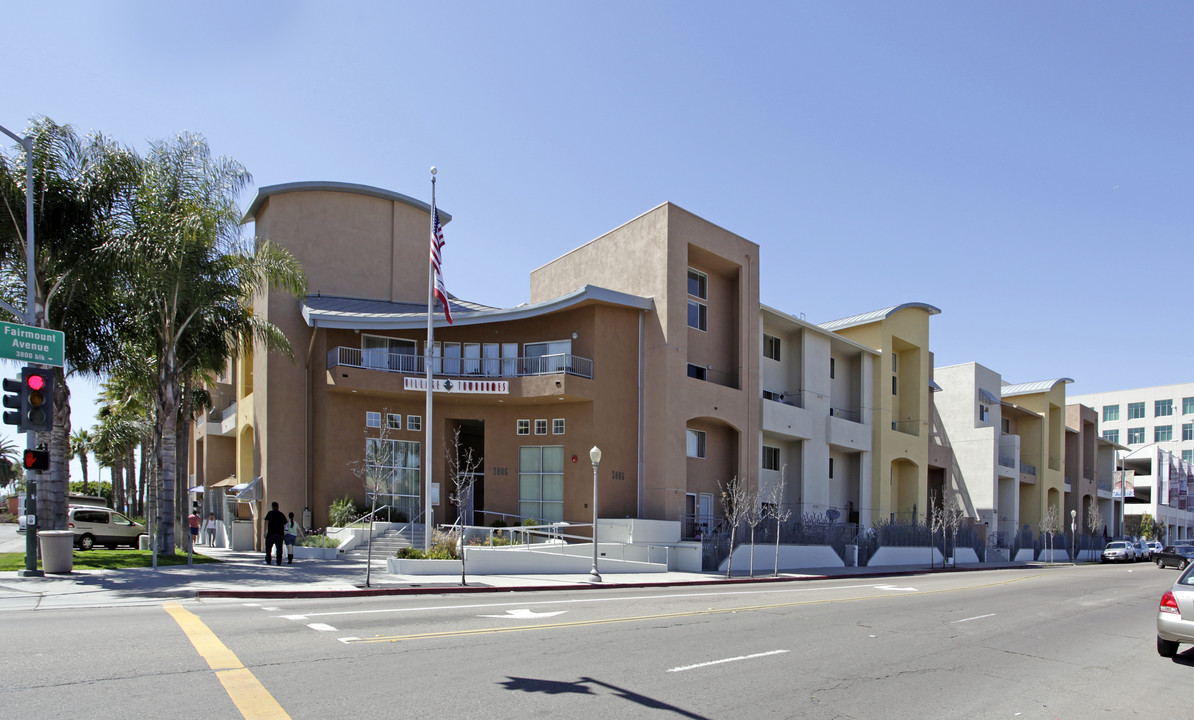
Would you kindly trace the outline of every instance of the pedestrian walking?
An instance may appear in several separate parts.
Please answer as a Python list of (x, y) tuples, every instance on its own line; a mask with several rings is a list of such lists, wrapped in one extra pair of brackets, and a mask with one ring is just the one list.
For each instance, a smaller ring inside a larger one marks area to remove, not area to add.
[(188, 523), (191, 540), (191, 547), (193, 547), (197, 544), (201, 522), (201, 518), (198, 514), (198, 510), (193, 508), (191, 513), (188, 517)]
[(294, 556), (294, 546), (297, 539), (302, 532), (301, 528), (295, 521), (293, 512), (288, 512), (288, 521), (284, 530), (284, 543), (286, 547), (288, 564), (292, 564)]
[(216, 521), (214, 513), (209, 513), (209, 517), (206, 521), (204, 528), (207, 545), (211, 547), (215, 547)]
[(271, 509), (264, 517), (266, 527), (265, 532), (265, 564), (270, 565), (271, 552), (276, 546), (276, 564), (281, 566), (285, 527), (287, 523), (287, 518), (279, 509), (278, 502), (272, 502)]

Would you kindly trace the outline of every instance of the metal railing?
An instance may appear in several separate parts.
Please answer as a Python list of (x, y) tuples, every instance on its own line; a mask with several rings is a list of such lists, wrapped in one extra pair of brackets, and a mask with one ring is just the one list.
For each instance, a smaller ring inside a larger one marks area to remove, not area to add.
[[(848, 410), (840, 408), (831, 407), (828, 415), (857, 423), (861, 422), (861, 411)], [(893, 423), (893, 429), (895, 429), (895, 423)]]
[[(508, 358), (433, 358), (433, 373), (444, 376), (508, 378), (557, 374), (563, 374), (592, 379), (592, 360), (567, 353), (540, 356)], [(327, 367), (337, 366), (376, 370), (405, 374), (425, 374), (426, 363), (424, 356), (340, 346), (328, 351)]]
[(1020, 467), (1021, 472), (1025, 474), (1033, 475), (1037, 475), (1037, 469), (1035, 465), (1033, 465), (1021, 462)]
[(207, 421), (210, 423), (221, 423), (224, 418), (236, 415), (237, 402), (232, 402), (227, 407), (222, 410), (218, 410), (212, 409), (207, 411)]
[[(562, 528), (592, 528), (592, 523), (578, 523), (561, 522), (533, 526), (497, 527), (473, 526), (456, 524), (440, 526), (441, 531), (458, 531), (462, 533), (462, 547), (508, 547), (533, 552), (566, 555), (567, 547), (578, 544), (589, 544), (593, 542), (591, 535), (578, 535), (566, 532)], [(670, 547), (650, 544), (637, 545), (620, 541), (605, 541), (598, 539), (599, 546), (617, 546), (617, 556), (606, 550), (601, 551), (601, 558), (626, 562), (662, 563), (670, 567)], [(645, 561), (635, 558), (627, 559), (627, 545), (645, 550)], [(662, 561), (656, 558), (662, 550)]]
[(999, 465), (1003, 467), (1012, 468), (1016, 467), (1016, 465), (1014, 457), (1000, 454), (998, 458)]
[(801, 390), (786, 390), (779, 392), (764, 390), (762, 392), (763, 399), (768, 400), (795, 407), (803, 407), (803, 395)]

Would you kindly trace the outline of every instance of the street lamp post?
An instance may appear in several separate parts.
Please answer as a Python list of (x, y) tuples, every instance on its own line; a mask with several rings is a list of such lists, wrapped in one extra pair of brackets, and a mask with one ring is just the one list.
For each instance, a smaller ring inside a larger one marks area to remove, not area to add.
[(589, 452), (593, 470), (593, 529), (592, 533), (593, 541), (593, 562), (589, 582), (601, 582), (602, 579), (598, 571), (598, 511), (597, 507), (598, 497), (598, 470), (602, 454), (601, 450), (596, 445)]
[(1077, 550), (1078, 540), (1076, 532), (1076, 516), (1077, 514), (1076, 509), (1071, 509), (1071, 530), (1073, 538), (1072, 544), (1073, 546), (1073, 551), (1071, 555), (1071, 561), (1076, 563), (1077, 557)]

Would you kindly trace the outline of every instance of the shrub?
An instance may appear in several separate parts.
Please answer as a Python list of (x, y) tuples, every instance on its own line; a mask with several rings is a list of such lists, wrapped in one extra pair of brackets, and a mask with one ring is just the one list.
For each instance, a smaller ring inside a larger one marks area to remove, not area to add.
[(536, 526), (540, 524), (536, 519), (532, 518), (527, 518), (522, 521), (522, 526), (527, 527), (532, 526)]
[(501, 528), (508, 527), (507, 522), (502, 519), (498, 519), (491, 523), (491, 527), (497, 528)]
[(340, 544), (340, 540), (335, 538), (331, 538), (325, 535), (319, 534), (307, 534), (299, 541), (299, 545), (307, 547), (328, 548), (337, 548)]
[(329, 508), (329, 524), (338, 527), (344, 527), (350, 524), (358, 515), (355, 501), (351, 498), (347, 496), (332, 502)]

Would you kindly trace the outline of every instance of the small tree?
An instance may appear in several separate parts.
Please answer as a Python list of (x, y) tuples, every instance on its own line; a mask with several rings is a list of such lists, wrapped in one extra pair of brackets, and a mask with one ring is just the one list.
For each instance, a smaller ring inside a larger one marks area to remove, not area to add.
[(403, 464), (399, 462), (397, 444), (390, 440), (389, 413), (386, 407), (381, 414), (385, 420), (380, 425), (377, 437), (370, 437), (368, 427), (365, 431), (366, 452), (363, 458), (349, 462), (348, 466), (351, 472), (362, 481), (370, 504), (369, 522), (367, 540), (367, 565), (365, 585), (369, 588), (371, 580), (373, 523), (377, 508), (378, 494), (391, 492), (393, 469)]
[(1086, 525), (1092, 539), (1092, 550), (1094, 546), (1094, 539), (1100, 530), (1104, 525), (1104, 519), (1096, 501), (1094, 497), (1089, 497), (1086, 520)]
[(791, 517), (791, 510), (783, 506), (786, 472), (786, 463), (781, 467), (781, 475), (778, 483), (772, 485), (765, 503), (760, 506), (765, 519), (774, 519), (776, 535), (775, 540), (775, 564), (773, 570), (773, 577), (778, 577), (778, 565), (781, 524)]
[(730, 533), (729, 556), (727, 566), (727, 578), (732, 577), (732, 561), (735, 545), (737, 527), (749, 517), (751, 503), (751, 494), (745, 486), (745, 483), (736, 476), (724, 485), (718, 484), (722, 489), (722, 502), (725, 521), (730, 525)]
[(460, 428), (457, 426), (449, 443), (445, 440), (445, 454), (447, 461), (448, 476), (454, 485), (455, 491), (454, 495), (458, 514), (457, 523), (459, 527), (459, 555), (461, 563), (461, 585), (466, 586), (464, 515), (472, 500), (474, 494), (477, 472), (482, 468), (482, 459), (477, 457), (472, 446), (462, 447), (460, 440)]
[(1046, 537), (1046, 544), (1049, 560), (1049, 562), (1053, 562), (1053, 536), (1058, 533), (1060, 526), (1058, 507), (1054, 504), (1049, 506), (1045, 515), (1039, 523), (1038, 527), (1042, 535)]

